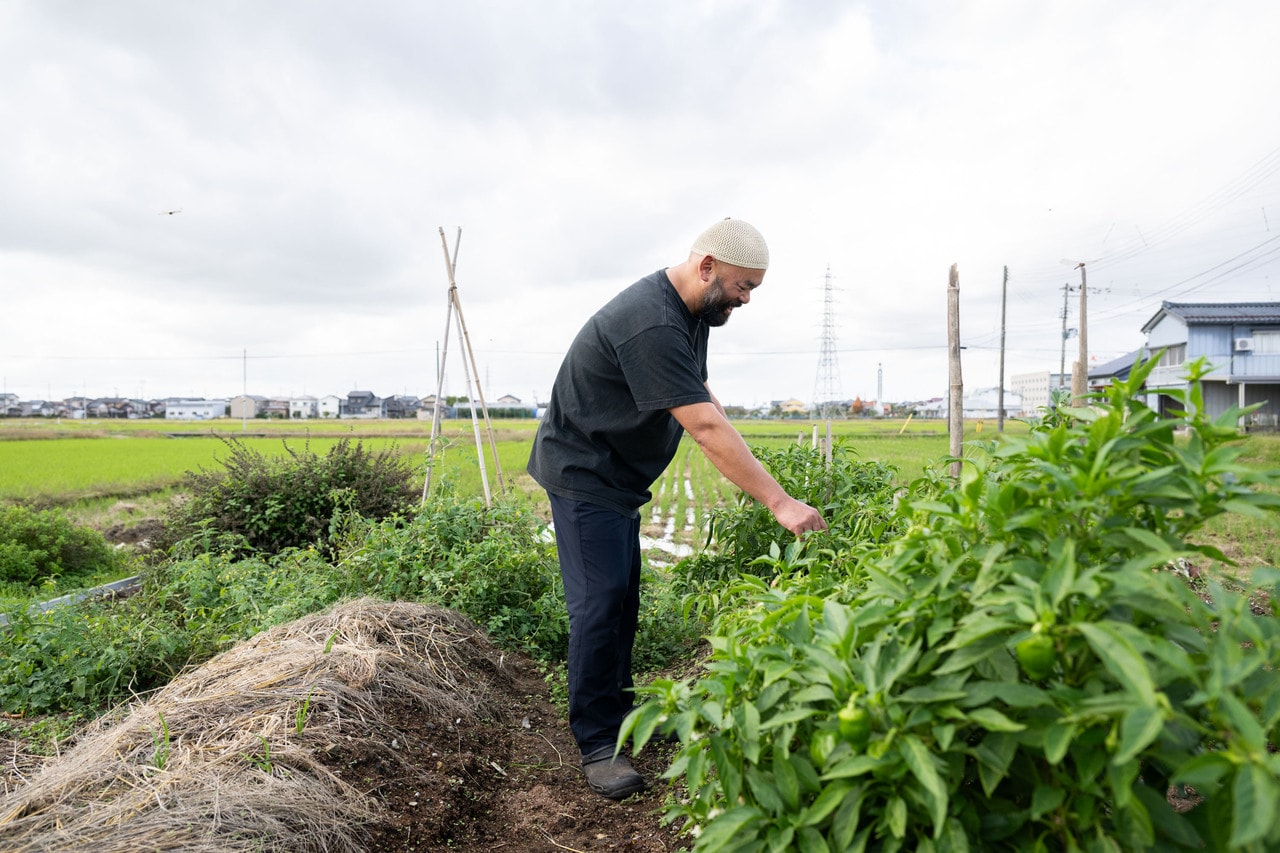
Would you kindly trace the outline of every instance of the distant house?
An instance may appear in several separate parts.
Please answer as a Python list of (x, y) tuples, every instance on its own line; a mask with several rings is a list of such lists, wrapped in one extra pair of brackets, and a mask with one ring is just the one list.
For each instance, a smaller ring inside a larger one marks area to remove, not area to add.
[(266, 402), (266, 398), (258, 395), (240, 395), (231, 399), (229, 406), (230, 417), (237, 419), (254, 419), (261, 413)]
[(166, 401), (165, 420), (206, 420), (225, 417), (228, 407), (228, 400), (186, 400), (176, 399)]
[(929, 419), (944, 419), (949, 416), (948, 407), (948, 400), (944, 397), (934, 397), (919, 402), (914, 406), (914, 410), (919, 417)]
[(807, 415), (809, 410), (808, 405), (803, 401), (795, 398), (791, 398), (786, 400), (773, 401), (772, 407), (778, 410), (783, 417), (795, 417)]
[(317, 413), (320, 418), (337, 418), (341, 416), (341, 409), (345, 399), (335, 395), (327, 395), (317, 399)]
[(420, 400), (416, 396), (406, 395), (395, 395), (385, 400), (384, 410), (386, 417), (395, 419), (416, 418), (420, 407)]
[(54, 417), (58, 414), (56, 404), (49, 401), (39, 400), (23, 401), (19, 406), (20, 414), (24, 417)]
[(286, 398), (268, 398), (263, 405), (262, 411), (266, 417), (276, 419), (286, 419), (290, 417), (291, 411), (290, 401)]
[(354, 418), (373, 419), (385, 417), (385, 401), (370, 391), (350, 391), (341, 407), (340, 418)]
[(74, 419), (84, 419), (86, 412), (86, 408), (89, 402), (88, 398), (81, 396), (67, 397), (63, 402), (66, 417)]
[[(981, 389), (977, 389), (964, 393), (962, 400), (962, 418), (967, 419), (979, 420), (986, 419), (998, 420), (1000, 412), (999, 403), (999, 389), (995, 387)], [(918, 416), (928, 419), (947, 419), (949, 415), (949, 400), (945, 397), (936, 397), (916, 404), (914, 409)], [(1021, 397), (1007, 388), (1004, 395), (1004, 416), (1008, 417), (1023, 410), (1024, 404)]]
[(1088, 374), (1088, 386), (1090, 391), (1100, 391), (1117, 381), (1122, 381), (1127, 379), (1136, 363), (1145, 351), (1140, 348), (1113, 360), (1089, 369)]
[[(85, 404), (86, 417), (97, 419), (149, 417), (150, 411), (150, 405), (142, 401), (131, 400), (124, 398), (114, 397), (110, 398), (95, 398)], [(167, 404), (176, 401), (166, 400)]]
[[(473, 407), (478, 416), (486, 410), (490, 418), (528, 418), (537, 417), (537, 407), (533, 404), (524, 404), (519, 398), (512, 395), (504, 395), (495, 401), (486, 401), (482, 408), (479, 402), (460, 402), (453, 406), (449, 416), (460, 418), (471, 418)], [(426, 417), (432, 417), (429, 413)]]
[(1274, 425), (1280, 417), (1280, 302), (1250, 303), (1179, 303), (1164, 301), (1159, 310), (1141, 329), (1146, 336), (1146, 352), (1160, 360), (1145, 382), (1153, 407), (1165, 412), (1177, 404), (1162, 390), (1187, 389), (1186, 364), (1202, 356), (1211, 364), (1210, 372), (1202, 378), (1203, 401), (1207, 416), (1216, 417), (1234, 406), (1242, 407), (1258, 403), (1263, 404), (1253, 419)]
[(317, 398), (310, 396), (304, 396), (288, 399), (288, 415), (290, 419), (311, 419), (319, 417), (319, 408)]
[[(437, 397), (434, 393), (420, 399), (416, 414), (417, 419), (430, 420), (434, 418)], [(442, 417), (447, 415), (447, 412), (442, 412)]]
[[(975, 389), (963, 395), (962, 408), (962, 416), (967, 419), (997, 419), (1001, 416), (1000, 403), (1000, 389), (995, 387), (980, 389)], [(1009, 389), (1005, 389), (1003, 402), (1004, 406), (1003, 417), (1009, 417), (1011, 413), (1021, 412), (1024, 407), (1021, 397)]]

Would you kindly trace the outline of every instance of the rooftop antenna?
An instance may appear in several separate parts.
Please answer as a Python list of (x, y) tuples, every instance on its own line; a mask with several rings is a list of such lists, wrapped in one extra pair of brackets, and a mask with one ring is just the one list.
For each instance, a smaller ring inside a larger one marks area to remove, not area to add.
[[(452, 254), (449, 249), (444, 228), (440, 226), (439, 231), (449, 283), (447, 316), (442, 348), (440, 354), (427, 469), (422, 498), (424, 505), (429, 491), (437, 442), (440, 436), (441, 406), (449, 337), (453, 319), (456, 314), (458, 342), (462, 357), (476, 450), (486, 506), (492, 506), (492, 501), (484, 448), (475, 403), (479, 402), (490, 447), (499, 493), (505, 492), (505, 485), (502, 478), (495, 437), (479, 380), (479, 375), (463, 315), (455, 277), (457, 257), (462, 228), (458, 227)], [(475, 391), (472, 395), (473, 376)]]

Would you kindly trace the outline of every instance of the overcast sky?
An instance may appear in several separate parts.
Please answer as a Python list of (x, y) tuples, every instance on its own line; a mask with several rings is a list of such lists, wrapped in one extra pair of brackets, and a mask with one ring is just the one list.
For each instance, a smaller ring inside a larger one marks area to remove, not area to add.
[[(766, 235), (774, 264), (752, 302), (712, 335), (711, 386), (726, 405), (812, 398), (819, 378), (826, 275), (831, 272), (840, 393), (873, 400), (881, 369), (885, 400), (925, 399), (946, 393), (946, 294), (949, 265), (959, 264), (965, 388), (994, 387), (998, 376), (1002, 268), (1009, 267), (1005, 374), (1059, 369), (1064, 288), (1087, 263), (1090, 353), (1101, 363), (1135, 348), (1161, 301), (1280, 300), (1280, 3), (1164, 0), (783, 2), (729, 0), (385, 2), (97, 2), (0, 0), (0, 389), (28, 399), (72, 396), (215, 396), (433, 393), (438, 351), (447, 353), (446, 394), (467, 393), (457, 339), (444, 346), (448, 286), (439, 228), (452, 246), (461, 226), (456, 281), (485, 396), (545, 400), (563, 352), (584, 320), (622, 286), (685, 257), (696, 233), (726, 214), (752, 222)], [(1069, 294), (1069, 327), (1078, 326), (1078, 293)]]

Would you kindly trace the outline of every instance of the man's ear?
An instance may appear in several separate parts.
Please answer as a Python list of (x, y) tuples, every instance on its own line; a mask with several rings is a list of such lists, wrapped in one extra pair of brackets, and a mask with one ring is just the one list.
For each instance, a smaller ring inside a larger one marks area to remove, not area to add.
[(710, 255), (704, 255), (699, 264), (699, 271), (700, 277), (703, 282), (711, 282), (714, 278), (715, 258)]

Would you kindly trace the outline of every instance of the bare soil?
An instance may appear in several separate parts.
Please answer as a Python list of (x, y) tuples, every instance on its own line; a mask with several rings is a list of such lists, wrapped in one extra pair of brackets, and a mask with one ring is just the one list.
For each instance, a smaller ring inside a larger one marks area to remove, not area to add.
[(529, 661), (516, 661), (517, 676), (505, 718), (443, 726), (425, 720), (418, 706), (383, 708), (394, 728), (375, 740), (386, 748), (367, 747), (375, 739), (356, 738), (357, 749), (336, 745), (321, 757), (324, 763), (380, 803), (383, 817), (371, 827), (370, 851), (477, 851), (506, 850), (536, 853), (560, 851), (666, 851), (689, 849), (676, 826), (662, 826), (661, 814), (668, 787), (658, 778), (667, 767), (673, 746), (649, 745), (633, 762), (650, 783), (649, 790), (618, 803), (603, 798), (588, 789), (577, 762), (579, 754), (565, 721), (549, 697), (547, 684)]

